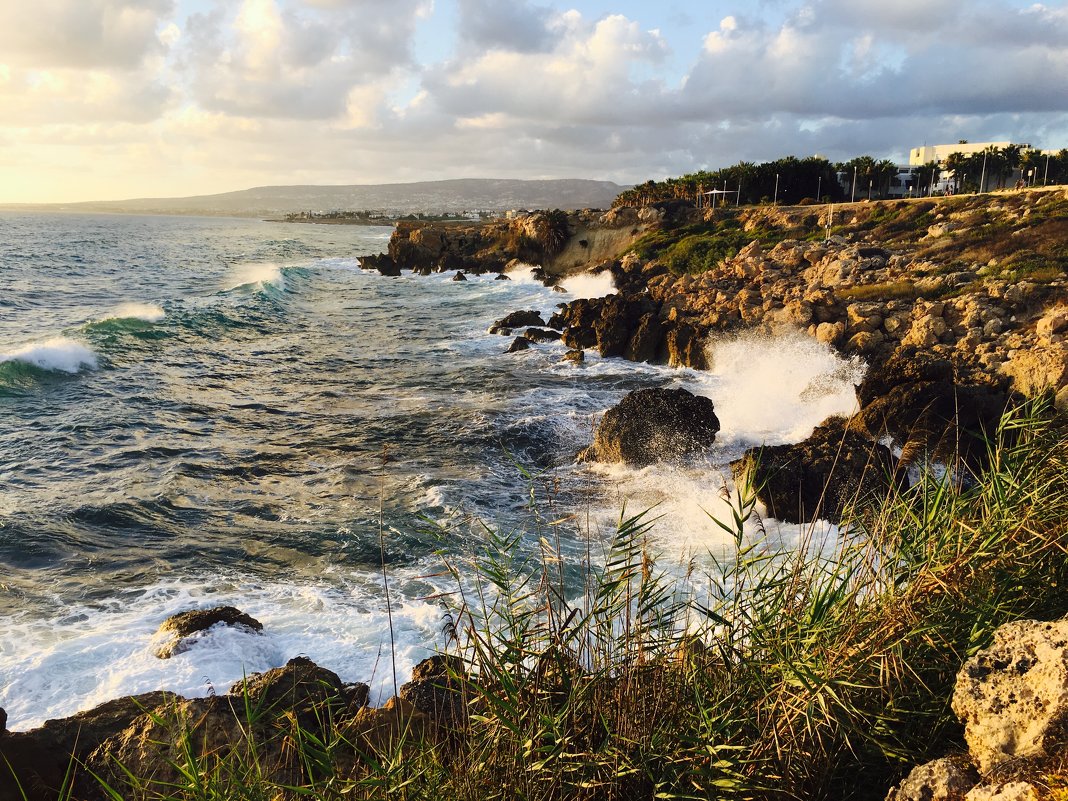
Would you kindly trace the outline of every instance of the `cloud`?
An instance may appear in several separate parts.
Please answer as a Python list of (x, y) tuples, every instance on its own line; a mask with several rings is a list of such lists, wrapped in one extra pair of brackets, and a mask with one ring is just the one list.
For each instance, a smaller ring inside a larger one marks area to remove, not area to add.
[(502, 3), (497, 0), (459, 0), (459, 38), (462, 46), (472, 46), (479, 52), (492, 49), (499, 49), (522, 53), (538, 53), (550, 51), (554, 45), (553, 22), (555, 15), (551, 8), (520, 0)]
[(163, 54), (164, 44), (156, 35), (157, 26), (173, 11), (173, 0), (36, 0), (29, 2), (12, 1), (0, 4), (0, 57), (7, 63), (25, 67), (48, 68), (108, 68), (134, 70), (149, 56)]
[(345, 112), (351, 91), (388, 77), (398, 69), (412, 65), (411, 44), (416, 21), (427, 7), (426, 0), (400, 0), (390, 4), (334, 0), (284, 6), (276, 0), (244, 0), (235, 8), (194, 15), (188, 21), (184, 48), (180, 57), (181, 68), (191, 76), (190, 86), (194, 100), (207, 110), (248, 117), (317, 120), (334, 119)]

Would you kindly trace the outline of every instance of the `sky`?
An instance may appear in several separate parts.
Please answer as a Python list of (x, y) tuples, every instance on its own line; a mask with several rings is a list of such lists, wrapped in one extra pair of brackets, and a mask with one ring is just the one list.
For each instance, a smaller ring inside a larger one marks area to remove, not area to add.
[(1046, 148), (1068, 148), (1068, 2), (1029, 3), (1007, 0), (333, 0), (0, 0), (0, 202), (58, 202), (208, 194), (262, 185), (383, 183), (454, 178), (590, 178), (632, 183), (737, 163), (817, 154), (837, 161), (864, 154), (906, 162), (909, 149), (924, 144), (1009, 140)]

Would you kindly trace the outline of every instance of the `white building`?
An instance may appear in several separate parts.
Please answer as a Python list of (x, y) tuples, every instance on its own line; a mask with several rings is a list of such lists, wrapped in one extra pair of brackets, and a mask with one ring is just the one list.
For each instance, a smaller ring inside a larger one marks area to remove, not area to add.
[[(921, 166), (933, 161), (943, 163), (953, 153), (960, 153), (966, 156), (981, 152), (991, 147), (1001, 149), (1015, 144), (1006, 140), (1001, 142), (990, 142), (974, 143), (966, 142), (918, 147), (910, 149), (909, 160), (909, 166)], [(1016, 145), (1023, 151), (1032, 149), (1030, 144), (1020, 143)]]

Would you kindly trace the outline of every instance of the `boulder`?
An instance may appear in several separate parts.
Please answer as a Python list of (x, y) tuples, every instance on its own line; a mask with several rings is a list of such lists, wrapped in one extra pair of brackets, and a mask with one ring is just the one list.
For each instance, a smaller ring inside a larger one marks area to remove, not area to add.
[(359, 257), (359, 263), (363, 269), (375, 269), (381, 274), (385, 276), (397, 277), (401, 275), (401, 268), (388, 254), (378, 254)]
[(333, 672), (317, 665), (307, 657), (294, 657), (285, 666), (260, 673), (253, 674), (231, 686), (227, 694), (241, 697), (258, 709), (267, 709), (279, 711), (301, 711), (313, 713), (326, 705), (343, 706), (352, 713), (367, 703), (369, 696), (369, 686), (362, 683), (346, 684)]
[(468, 280), (463, 272), (458, 271), (453, 275), (452, 281), (457, 282), (463, 282)]
[(578, 364), (579, 363), (583, 363), (585, 359), (584, 351), (580, 349), (570, 349), (563, 355), (563, 360)]
[(751, 449), (730, 465), (738, 483), (751, 486), (771, 517), (790, 523), (806, 523), (818, 518), (838, 523), (846, 509), (853, 505), (877, 500), (885, 496), (894, 479), (894, 458), (889, 449), (849, 429), (845, 418), (828, 418), (814, 430), (811, 436), (801, 443)]
[(538, 311), (532, 310), (522, 310), (512, 312), (504, 317), (494, 322), (490, 328), (488, 333), (495, 334), (509, 332), (513, 329), (523, 327), (533, 326), (544, 327), (545, 323)]
[(966, 755), (957, 755), (936, 760), (914, 768), (902, 782), (891, 790), (887, 796), (885, 801), (964, 801), (968, 792), (978, 784), (980, 776)]
[(430, 737), (434, 730), (429, 717), (403, 698), (393, 697), (380, 708), (365, 707), (359, 711), (352, 721), (343, 727), (344, 736), (361, 751), (382, 754), (392, 753), (400, 742), (419, 743)]
[(580, 459), (624, 463), (641, 466), (686, 456), (712, 446), (720, 426), (712, 400), (681, 389), (652, 388), (631, 392), (616, 406), (605, 412), (595, 433), (593, 444), (580, 454)]
[(1039, 795), (1035, 787), (1027, 781), (1012, 781), (1012, 782), (983, 785), (970, 790), (965, 797), (965, 801), (1038, 801)]
[(503, 273), (499, 273), (494, 280), (499, 281), (508, 281), (512, 280), (510, 277)]
[(515, 353), (529, 349), (533, 343), (525, 337), (521, 336), (515, 338), (506, 352), (509, 353)]
[(217, 625), (222, 625), (240, 628), (257, 633), (262, 632), (263, 627), (261, 623), (231, 605), (201, 610), (192, 610), (172, 615), (163, 622), (156, 633), (157, 644), (155, 654), (159, 659), (168, 659), (174, 655), (187, 651), (195, 641), (194, 635), (207, 630)]
[(968, 660), (958, 675), (952, 702), (953, 710), (964, 725), (964, 736), (972, 756), (983, 775), (1012, 759), (1049, 756), (1053, 748), (1063, 744), (1068, 728), (1068, 617), (1052, 622), (1024, 620), (1006, 624), (997, 629), (991, 645)]
[(654, 362), (657, 358), (663, 336), (663, 326), (656, 314), (650, 312), (643, 315), (628, 342), (623, 355), (626, 359), (637, 362)]

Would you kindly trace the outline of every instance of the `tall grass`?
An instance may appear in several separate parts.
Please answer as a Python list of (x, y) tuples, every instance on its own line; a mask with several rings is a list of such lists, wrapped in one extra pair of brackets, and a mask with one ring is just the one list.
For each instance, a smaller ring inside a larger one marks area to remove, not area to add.
[[(556, 533), (566, 522), (534, 519), (543, 546), (535, 557), (523, 557), (518, 534), (488, 529), (489, 553), (469, 564), (447, 563), (459, 584), (450, 613), (454, 673), (442, 684), (462, 696), (464, 712), (437, 728), (409, 710), (385, 738), (344, 720), (323, 720), (309, 728), (293, 717), (254, 739), (206, 761), (193, 739), (171, 756), (182, 780), (162, 786), (118, 774), (111, 798), (204, 801), (227, 799), (524, 799), (883, 798), (889, 783), (913, 763), (942, 754), (961, 738), (948, 705), (955, 675), (966, 658), (987, 644), (999, 624), (1022, 617), (1048, 618), (1067, 613), (1068, 427), (1047, 405), (1031, 404), (1006, 415), (991, 446), (990, 468), (968, 487), (931, 472), (877, 507), (852, 509), (831, 542), (813, 535), (787, 551), (750, 524), (757, 512), (752, 488), (741, 488), (730, 519), (718, 522), (733, 537), (733, 553), (681, 578), (659, 571), (646, 540), (656, 521), (647, 514), (623, 515), (601, 559), (592, 540), (576, 581)], [(284, 781), (271, 763), (285, 757), (291, 769)]]

